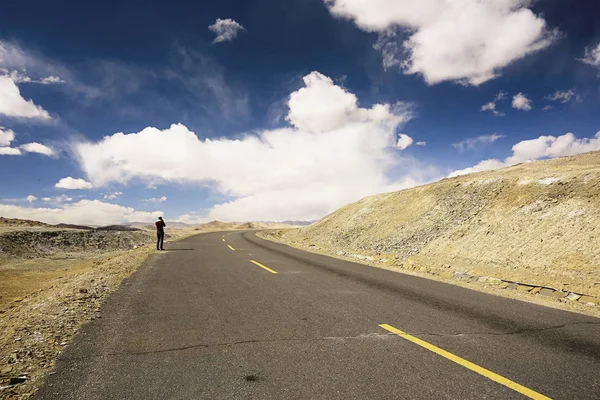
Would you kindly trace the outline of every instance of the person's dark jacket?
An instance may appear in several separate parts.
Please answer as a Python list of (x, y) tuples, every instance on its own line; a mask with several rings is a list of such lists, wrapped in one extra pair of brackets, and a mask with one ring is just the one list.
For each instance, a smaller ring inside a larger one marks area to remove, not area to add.
[(164, 227), (166, 227), (166, 223), (162, 220), (158, 220), (160, 221), (156, 221), (155, 225), (157, 230), (157, 233), (164, 233)]

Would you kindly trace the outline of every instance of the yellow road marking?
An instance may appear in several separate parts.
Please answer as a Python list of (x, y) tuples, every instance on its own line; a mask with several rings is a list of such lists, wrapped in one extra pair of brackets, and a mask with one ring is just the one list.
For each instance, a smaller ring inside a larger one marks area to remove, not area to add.
[(259, 267), (264, 269), (273, 274), (277, 274), (279, 273), (265, 266), (260, 263), (253, 260), (250, 260), (250, 262), (251, 262)]
[(381, 324), (380, 327), (439, 355), (462, 366), (488, 378), (496, 382), (520, 393), (532, 399), (539, 400), (550, 400), (550, 398), (510, 380), (453, 354), (429, 343), (386, 324)]
[(227, 246), (232, 250), (235, 251), (235, 249), (230, 245)]
[(222, 241), (225, 242), (225, 238), (222, 238)]

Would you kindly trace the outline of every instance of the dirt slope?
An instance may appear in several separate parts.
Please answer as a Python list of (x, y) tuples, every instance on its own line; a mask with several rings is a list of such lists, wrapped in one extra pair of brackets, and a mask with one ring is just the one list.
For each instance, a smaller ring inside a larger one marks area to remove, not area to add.
[(367, 258), (401, 266), (416, 265), (460, 271), (518, 281), (529, 282), (600, 296), (600, 151), (581, 155), (518, 165), (500, 170), (462, 176), (411, 189), (366, 198), (342, 208), (308, 227), (279, 234), (283, 241), (303, 247), (317, 247), (326, 252)]

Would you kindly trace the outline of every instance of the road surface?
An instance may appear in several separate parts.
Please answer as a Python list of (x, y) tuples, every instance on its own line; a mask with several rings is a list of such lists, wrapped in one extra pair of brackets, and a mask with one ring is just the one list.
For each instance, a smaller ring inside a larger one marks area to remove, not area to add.
[(88, 323), (60, 357), (55, 375), (51, 375), (36, 397), (40, 399), (448, 399), (520, 399), (525, 398), (600, 399), (600, 319), (494, 296), (447, 284), (316, 255), (257, 238), (254, 232), (207, 233), (171, 244), (167, 251), (152, 256), (146, 264), (109, 298), (102, 311), (103, 318)]

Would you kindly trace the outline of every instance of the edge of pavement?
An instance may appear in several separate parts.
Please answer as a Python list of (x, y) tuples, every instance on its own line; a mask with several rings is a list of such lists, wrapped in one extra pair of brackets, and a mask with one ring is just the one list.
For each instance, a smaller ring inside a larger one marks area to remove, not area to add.
[[(49, 287), (32, 293), (15, 300), (11, 307), (1, 314), (0, 327), (0, 400), (9, 399), (30, 399), (37, 391), (44, 380), (54, 369), (58, 357), (71, 342), (82, 326), (98, 318), (102, 318), (101, 313), (102, 306), (110, 295), (121, 288), (126, 281), (146, 264), (151, 257), (157, 255), (154, 244), (147, 244), (137, 248), (111, 253), (99, 261), (95, 261), (81, 271), (65, 274)], [(165, 240), (167, 245), (199, 235), (220, 232), (221, 230), (186, 232), (179, 236)]]
[[(580, 293), (564, 291), (531, 283), (519, 282), (512, 280), (470, 275), (466, 273), (453, 273), (446, 275), (432, 273), (428, 271), (412, 270), (396, 266), (387, 265), (364, 259), (347, 257), (333, 252), (323, 251), (313, 247), (302, 247), (292, 243), (285, 243), (267, 234), (276, 230), (256, 230), (243, 233), (241, 237), (265, 248), (263, 244), (246, 238), (247, 233), (254, 233), (254, 236), (264, 241), (278, 244), (317, 255), (325, 256), (371, 267), (392, 271), (398, 273), (450, 284), (497, 296), (519, 300), (535, 304), (594, 317), (600, 318), (600, 299)], [(277, 251), (276, 249), (269, 248), (270, 250)]]

